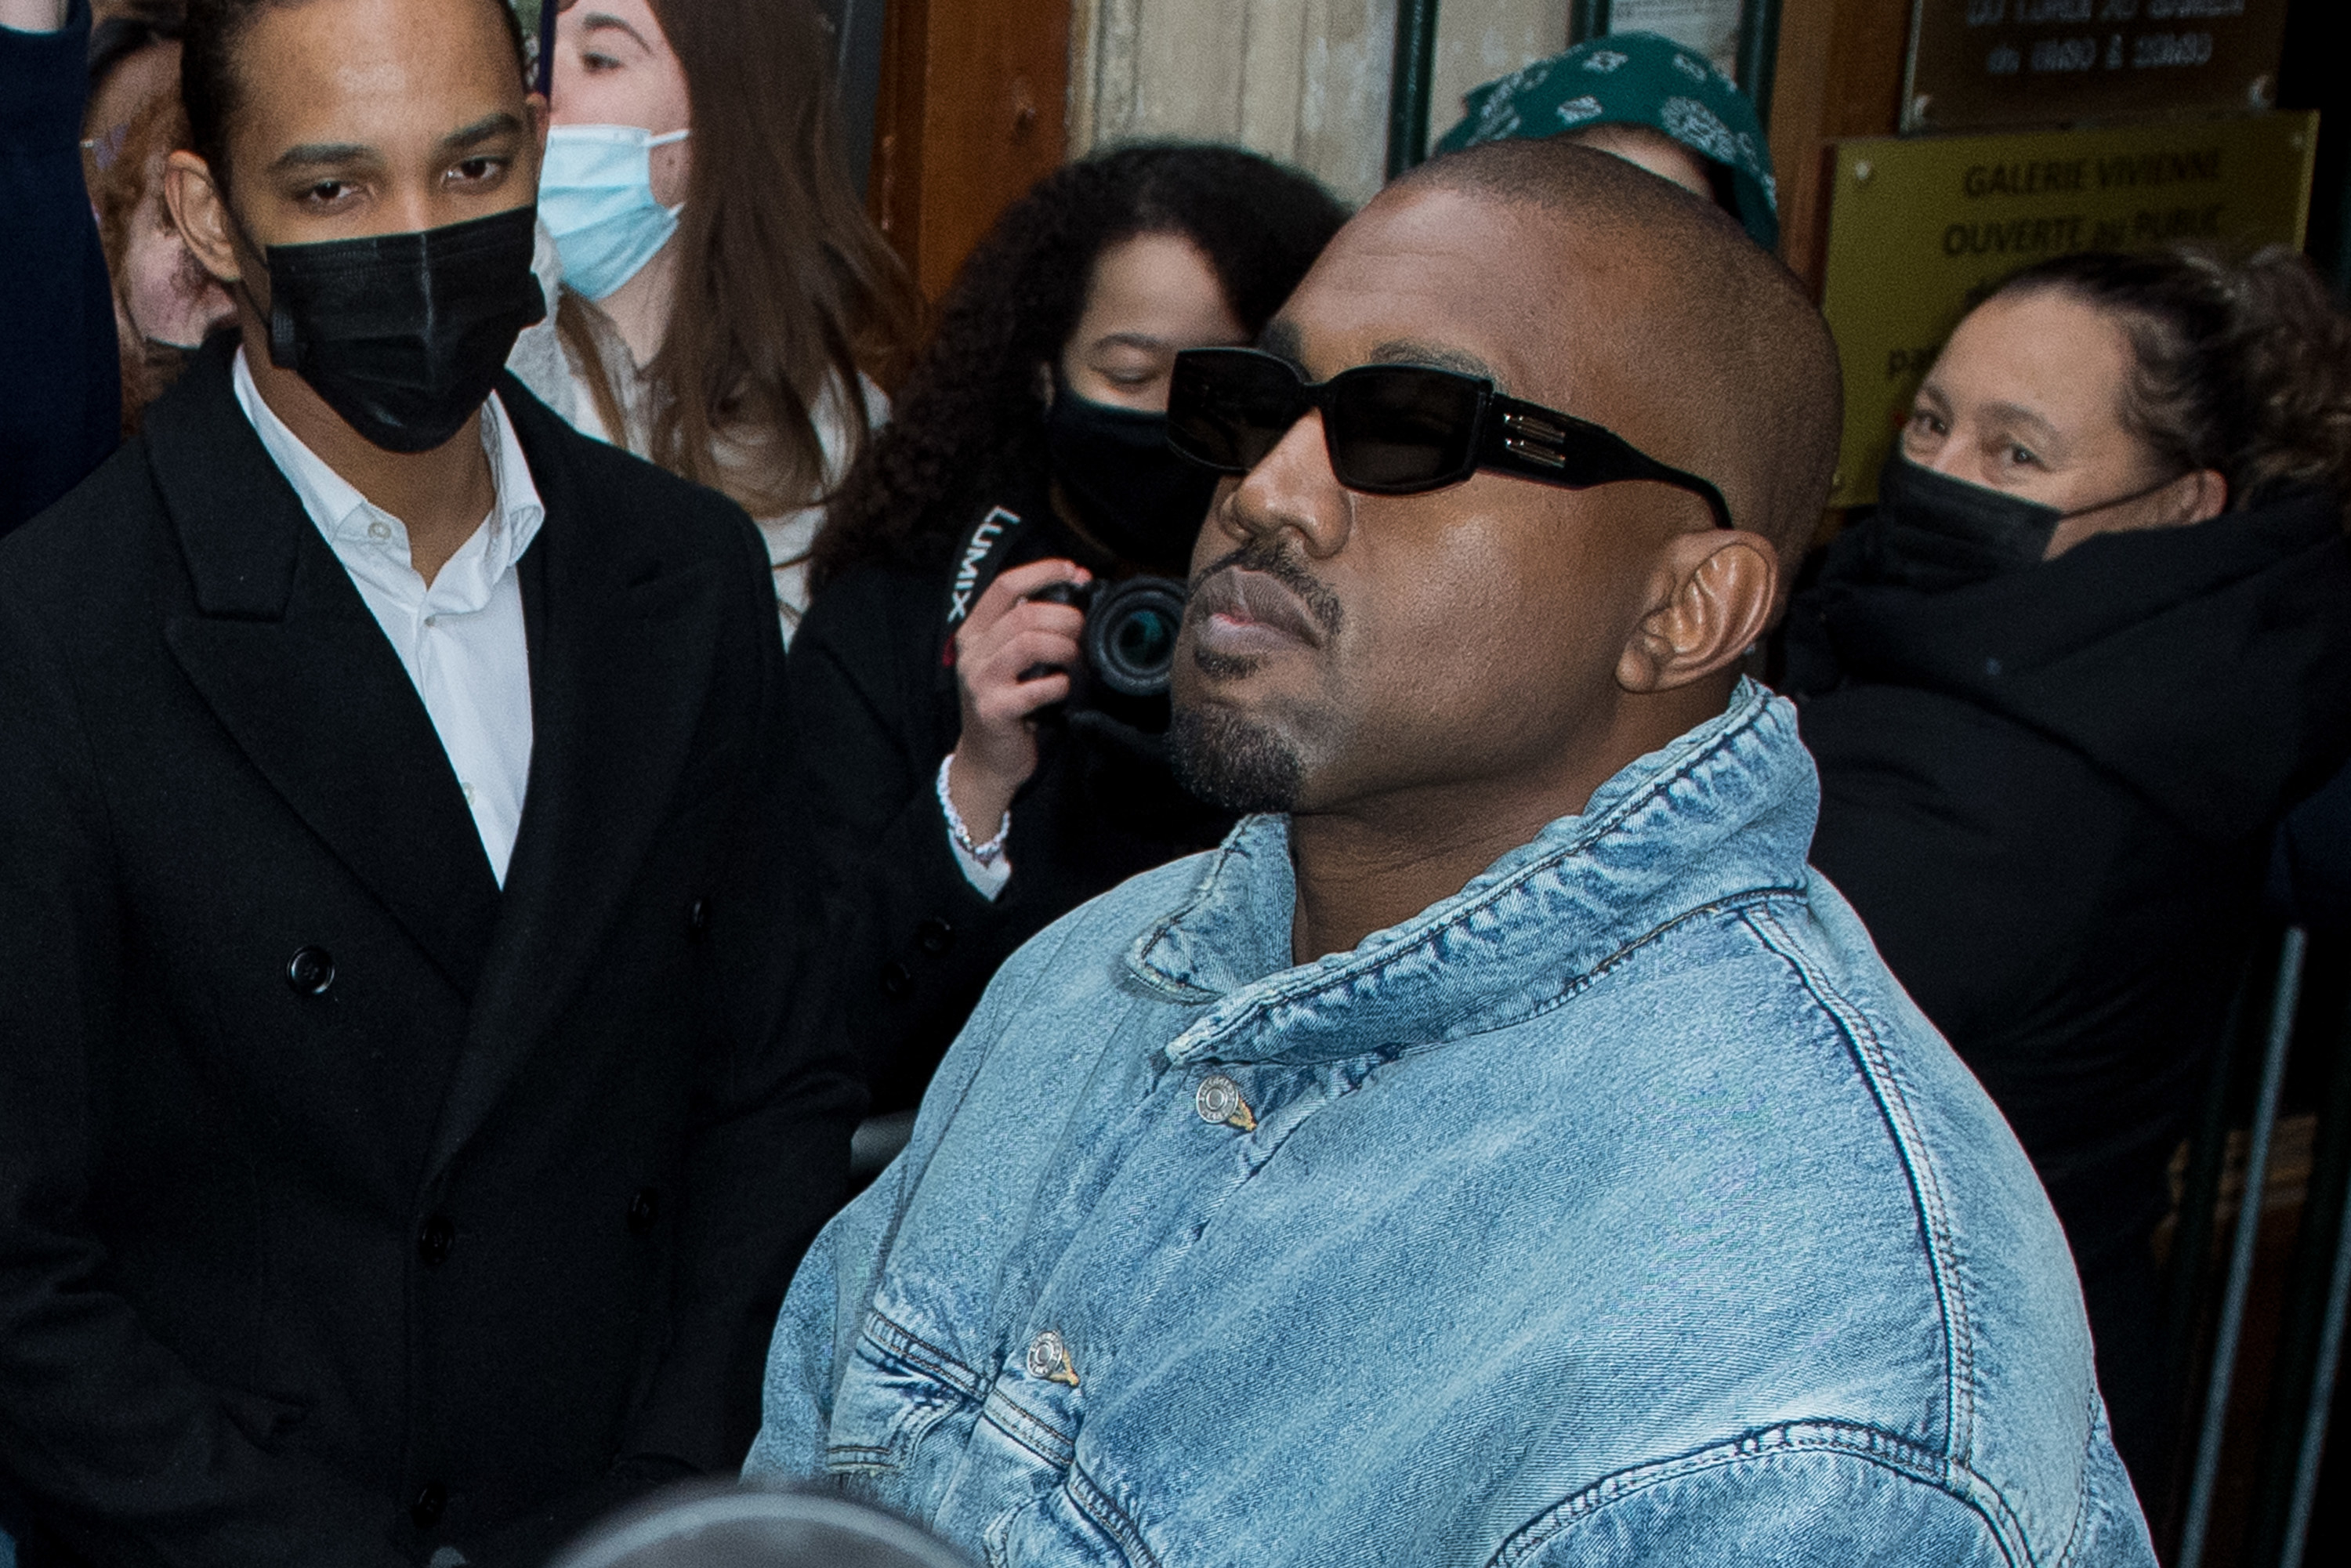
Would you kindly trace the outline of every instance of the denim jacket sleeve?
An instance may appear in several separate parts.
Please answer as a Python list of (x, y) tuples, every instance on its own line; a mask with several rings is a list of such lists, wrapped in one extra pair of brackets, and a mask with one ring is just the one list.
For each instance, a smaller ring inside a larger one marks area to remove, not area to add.
[(769, 1346), (760, 1428), (745, 1464), (745, 1476), (810, 1481), (824, 1477), (835, 1395), (878, 1288), (880, 1274), (910, 1198), (963, 1092), (978, 1072), (1006, 1015), (1038, 968), (1050, 963), (1060, 944), (1040, 937), (1004, 967), (951, 1049), (926, 1093), (908, 1145), (865, 1191), (826, 1225), (806, 1253), (787, 1293)]
[[(1765, 1562), (1798, 1568), (1847, 1568), (1931, 1563), (1959, 1568), (2021, 1568), (2024, 1559), (2003, 1547), (2001, 1536), (2021, 1546), (2008, 1500), (1979, 1478), (1886, 1434), (1829, 1423), (1801, 1423), (1612, 1476), (1547, 1511), (1516, 1531), (1492, 1560), (1491, 1568), (1628, 1568), (1634, 1564)], [(2111, 1486), (2095, 1488), (2050, 1568), (2149, 1563), (2129, 1493)], [(2094, 1448), (2086, 1462), (2119, 1473), (2119, 1465)]]
[(770, 1343), (764, 1383), (761, 1427), (745, 1465), (745, 1475), (811, 1481), (825, 1475), (825, 1452), (838, 1375), (872, 1296), (888, 1239), (902, 1210), (907, 1163), (904, 1154), (829, 1223), (805, 1254), (782, 1305)]
[(1933, 1563), (1957, 1568), (2006, 1568), (2009, 1561), (1982, 1515), (1953, 1492), (1876, 1460), (1850, 1452), (1797, 1450), (1758, 1455), (1742, 1442), (1610, 1479), (1531, 1521), (1494, 1560), (1499, 1568), (1630, 1568), (1631, 1564), (1765, 1562), (1794, 1568), (1838, 1568)]
[(848, 1252), (843, 1233), (873, 1206), (879, 1187), (871, 1187), (829, 1225), (803, 1259), (778, 1316), (768, 1354), (763, 1390), (762, 1426), (745, 1465), (745, 1475), (808, 1479), (820, 1475), (824, 1433), (829, 1420), (833, 1367), (839, 1362), (836, 1325), (854, 1321), (838, 1289)]

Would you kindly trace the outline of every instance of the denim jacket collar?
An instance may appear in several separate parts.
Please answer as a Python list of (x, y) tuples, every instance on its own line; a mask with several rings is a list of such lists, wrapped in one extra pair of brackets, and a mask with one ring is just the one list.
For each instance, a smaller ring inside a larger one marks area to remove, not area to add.
[(1155, 991), (1208, 1009), (1165, 1048), (1168, 1061), (1333, 1061), (1407, 1044), (1456, 1039), (1510, 1024), (1558, 1001), (1612, 958), (1693, 911), (1763, 892), (1801, 889), (1819, 800), (1816, 773), (1798, 737), (1792, 706), (1743, 679), (1724, 713), (1623, 768), (1593, 793), (1583, 812), (1556, 820), (1451, 895), (1398, 925), (1372, 934), (1352, 951), (1291, 967), (1290, 946), (1295, 894), (1286, 816), (1248, 818), (1211, 859), (1189, 902), (1147, 930), (1127, 956), (1134, 974)]

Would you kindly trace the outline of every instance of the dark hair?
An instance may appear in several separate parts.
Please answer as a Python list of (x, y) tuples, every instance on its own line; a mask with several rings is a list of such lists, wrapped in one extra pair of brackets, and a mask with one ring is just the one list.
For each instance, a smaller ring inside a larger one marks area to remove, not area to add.
[[(181, 75), (182, 98), (188, 119), (190, 147), (207, 163), (214, 185), (225, 193), (229, 181), (226, 154), (229, 121), (242, 102), (234, 58), (246, 33), (265, 10), (303, 4), (305, 0), (187, 0)], [(528, 57), (517, 16), (505, 0), (482, 0), (496, 8), (513, 47), (518, 74), (528, 75)]]
[(2240, 264), (2201, 247), (2176, 246), (2145, 253), (2085, 252), (2038, 263), (2008, 279), (1993, 298), (2039, 290), (2057, 290), (2119, 319), (2130, 340), (2135, 370), (2124, 392), (2125, 421), (2168, 465), (2184, 472), (2210, 468), (2226, 478), (2231, 509), (2245, 510), (2294, 490), (2315, 488), (2351, 500), (2351, 326), (2302, 255), (2282, 246), (2266, 247)]
[[(678, 302), (646, 373), (656, 389), (649, 456), (675, 474), (726, 492), (758, 517), (824, 500), (826, 462), (814, 415), (831, 390), (860, 450), (868, 429), (860, 371), (888, 385), (920, 323), (921, 301), (901, 262), (869, 220), (847, 177), (824, 24), (812, 0), (653, 0), (653, 13), (685, 77), (693, 136), (688, 188), (676, 235)], [(618, 435), (626, 426), (574, 295), (567, 294), (558, 321), (583, 364), (605, 425)], [(721, 445), (755, 461), (722, 461)]]
[(137, 0), (94, 26), (86, 56), (87, 80), (92, 100), (113, 71), (130, 57), (152, 47), (178, 41), (183, 36), (186, 8), (183, 0)]
[(1210, 261), (1234, 315), (1253, 338), (1277, 310), (1348, 214), (1312, 178), (1256, 154), (1220, 145), (1148, 144), (1099, 153), (1050, 172), (1003, 214), (960, 269), (942, 303), (936, 333), (912, 368), (893, 416), (846, 483), (814, 545), (810, 575), (818, 587), (856, 561), (881, 559), (925, 570), (945, 563), (959, 518), (954, 515), (978, 467), (1039, 436), (1044, 406), (1036, 368), (1057, 361), (1084, 309), (1095, 261), (1112, 245), (1142, 234), (1168, 233), (1189, 238)]

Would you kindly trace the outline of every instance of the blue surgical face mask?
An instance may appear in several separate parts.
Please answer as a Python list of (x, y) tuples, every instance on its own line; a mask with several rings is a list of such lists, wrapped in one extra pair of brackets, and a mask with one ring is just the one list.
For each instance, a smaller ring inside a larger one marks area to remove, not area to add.
[(562, 261), (564, 284), (590, 300), (601, 300), (626, 284), (667, 242), (677, 227), (677, 207), (664, 208), (652, 195), (650, 149), (685, 140), (687, 129), (657, 136), (640, 127), (601, 125), (560, 125), (550, 128), (540, 178), (538, 211), (553, 234)]

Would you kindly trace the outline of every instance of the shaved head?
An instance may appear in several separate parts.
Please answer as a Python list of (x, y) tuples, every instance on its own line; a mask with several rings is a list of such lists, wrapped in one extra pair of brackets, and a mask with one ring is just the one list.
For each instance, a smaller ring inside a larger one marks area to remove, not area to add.
[(1590, 320), (1590, 307), (1528, 323), (1532, 332), (1604, 333), (1645, 392), (1678, 411), (1671, 436), (1641, 441), (1646, 451), (1710, 478), (1722, 491), (1739, 525), (1771, 538), (1791, 565), (1813, 537), (1831, 488), (1842, 422), (1841, 376), (1833, 340), (1798, 279), (1719, 208), (1614, 155), (1561, 140), (1501, 141), (1439, 157), (1403, 176), (1379, 200), (1402, 200), (1417, 191), (1446, 190), (1476, 199), (1524, 235), (1529, 266), (1571, 275), (1587, 302), (1594, 281), (1604, 285), (1609, 320)]

